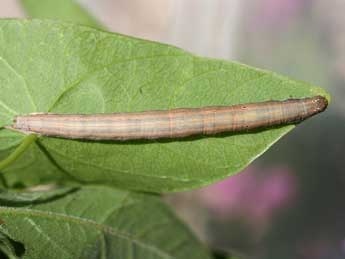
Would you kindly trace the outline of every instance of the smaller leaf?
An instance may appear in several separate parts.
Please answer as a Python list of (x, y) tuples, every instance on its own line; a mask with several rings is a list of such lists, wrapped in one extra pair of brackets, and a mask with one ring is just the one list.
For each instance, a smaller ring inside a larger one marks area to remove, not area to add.
[[(112, 189), (108, 187), (87, 187), (66, 193), (67, 189), (61, 189), (60, 197), (55, 196), (60, 192), (56, 190), (44, 194), (13, 193), (0, 196), (10, 197), (13, 207), (5, 207), (2, 200), (0, 200), (0, 218), (3, 222), (0, 226), (0, 232), (25, 246), (24, 258), (47, 259), (62, 258), (66, 259), (71, 258), (148, 258), (152, 259), (167, 258), (211, 258), (206, 250), (158, 197), (154, 195), (134, 193)], [(24, 205), (22, 201), (33, 200), (33, 204)], [(56, 197), (52, 199), (42, 199), (42, 197)]]

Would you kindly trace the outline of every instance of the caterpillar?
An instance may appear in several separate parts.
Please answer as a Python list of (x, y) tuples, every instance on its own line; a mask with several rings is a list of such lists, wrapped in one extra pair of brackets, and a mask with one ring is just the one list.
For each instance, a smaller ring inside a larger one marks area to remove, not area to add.
[(279, 125), (296, 124), (312, 116), (325, 110), (328, 104), (327, 99), (321, 96), (315, 96), (313, 97), (298, 99), (290, 99), (282, 101), (269, 101), (228, 106), (213, 106), (198, 108), (181, 108), (169, 110), (146, 111), (140, 112), (97, 114), (63, 114), (45, 113), (22, 115), (16, 116), (13, 125), (6, 127), (29, 134), (34, 133), (46, 136), (50, 136), (71, 139), (106, 140), (119, 140), (121, 141), (139, 139), (180, 138), (195, 135), (212, 135), (225, 132), (238, 132), (270, 127)]

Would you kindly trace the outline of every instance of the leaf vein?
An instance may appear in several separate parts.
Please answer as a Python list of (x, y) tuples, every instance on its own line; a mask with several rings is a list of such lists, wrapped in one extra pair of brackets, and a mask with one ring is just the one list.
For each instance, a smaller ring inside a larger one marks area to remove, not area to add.
[[(33, 106), (35, 111), (37, 111), (37, 107), (33, 99), (33, 97), (31, 93), (30, 92), (26, 79), (20, 74), (14, 68), (6, 59), (1, 56), (0, 55), (0, 60), (4, 61), (4, 62), (11, 71), (17, 76), (21, 79), (24, 84), (25, 88), (26, 91), (30, 101)], [(14, 113), (17, 114), (17, 113), (18, 112)]]
[(173, 57), (184, 57), (185, 55), (186, 54), (181, 54), (179, 55), (159, 55), (149, 56), (137, 58), (132, 58), (114, 62), (111, 63), (100, 67), (92, 72), (89, 72), (78, 79), (70, 85), (65, 88), (60, 95), (57, 96), (57, 97), (50, 107), (49, 106), (48, 112), (52, 111), (52, 110), (63, 97), (66, 93), (70, 91), (80, 85), (81, 82), (90, 78), (96, 74), (97, 73), (114, 65), (125, 63), (127, 63), (140, 60), (152, 59), (156, 58)]
[(15, 208), (6, 207), (0, 206), (0, 214), (4, 214), (13, 217), (17, 216), (24, 215), (31, 217), (38, 217), (72, 223), (82, 225), (89, 227), (91, 226), (94, 227), (100, 231), (102, 231), (117, 238), (120, 238), (132, 242), (141, 247), (148, 250), (153, 252), (156, 254), (165, 258), (169, 258), (173, 259), (173, 256), (170, 255), (156, 246), (145, 243), (141, 240), (133, 238), (133, 236), (129, 233), (119, 231), (110, 226), (101, 224), (91, 219), (80, 218), (76, 216), (68, 215), (63, 214), (55, 212), (43, 211), (35, 209)]
[(73, 255), (61, 247), (56, 241), (49, 237), (49, 235), (45, 234), (39, 226), (31, 219), (26, 217), (25, 219), (36, 231), (50, 243), (52, 244), (60, 250), (60, 251), (68, 256), (68, 258), (72, 258), (73, 256)]

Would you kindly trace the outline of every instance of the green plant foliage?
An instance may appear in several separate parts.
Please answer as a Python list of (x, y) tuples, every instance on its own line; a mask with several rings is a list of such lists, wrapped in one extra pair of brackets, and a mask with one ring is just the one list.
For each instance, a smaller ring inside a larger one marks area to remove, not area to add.
[[(50, 200), (56, 199), (61, 196), (61, 197), (66, 195), (76, 190), (76, 187), (63, 187), (55, 189), (54, 189), (48, 192), (49, 191), (40, 191), (22, 192), (10, 191), (5, 189), (1, 189), (0, 194), (0, 202), (1, 206), (17, 206), (21, 205), (21, 206), (39, 203), (46, 202)], [(52, 188), (54, 188), (51, 186), (46, 186)]]
[(95, 28), (100, 28), (104, 27), (100, 25), (93, 16), (88, 13), (76, 0), (40, 0), (20, 0), (20, 1), (28, 15), (34, 18), (49, 19), (55, 19), (67, 21), (85, 25), (91, 26)]
[(0, 258), (15, 259), (17, 259), (24, 254), (24, 247), (21, 243), (13, 241), (12, 239), (2, 233), (0, 233)]
[[(166, 205), (160, 201), (159, 197), (147, 194), (141, 194), (117, 190), (107, 187), (97, 187), (89, 186), (81, 189), (54, 191), (46, 194), (20, 193), (5, 194), (5, 199), (0, 193), (0, 217), (1, 221), (0, 230), (0, 249), (8, 254), (20, 253), (11, 245), (14, 241), (22, 243), (26, 251), (21, 258), (49, 259), (60, 258), (68, 259), (83, 258), (141, 258), (148, 258), (152, 259), (159, 258), (191, 258), (199, 259), (210, 258), (208, 253), (185, 226), (174, 216)], [(11, 207), (4, 207), (3, 200), (8, 200), (9, 196), (13, 198)], [(28, 197), (34, 198), (32, 204), (21, 201), (29, 201)]]
[[(175, 47), (57, 21), (25, 20), (1, 20), (0, 26), (0, 126), (10, 125), (15, 114), (25, 114), (33, 112), (80, 113), (100, 113), (125, 112), (219, 105), (228, 105), (320, 95), (327, 95), (322, 89), (269, 72), (227, 61), (199, 57)], [(82, 183), (100, 183), (124, 188), (156, 192), (178, 191), (203, 186), (224, 178), (240, 171), (266, 150), (281, 137), (294, 127), (287, 126), (257, 132), (185, 139), (181, 140), (113, 142), (98, 142), (69, 140), (43, 137), (31, 142), (16, 160), (1, 170), (10, 186), (21, 183), (28, 185), (52, 181), (78, 181)], [(0, 129), (0, 159), (6, 159), (27, 137), (9, 130)]]

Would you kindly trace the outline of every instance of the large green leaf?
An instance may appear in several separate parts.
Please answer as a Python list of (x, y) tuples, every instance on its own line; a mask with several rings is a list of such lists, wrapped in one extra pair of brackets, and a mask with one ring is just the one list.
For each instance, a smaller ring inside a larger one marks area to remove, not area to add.
[[(67, 259), (84, 258), (148, 258), (152, 259), (157, 258), (193, 258), (197, 259), (210, 258), (206, 250), (174, 215), (165, 204), (161, 202), (159, 198), (148, 194), (140, 194), (112, 189), (108, 187), (86, 187), (72, 192), (68, 192), (61, 196), (61, 192), (54, 198), (52, 193), (47, 200), (41, 199), (42, 194), (37, 195), (41, 198), (31, 205), (21, 202), (34, 194), (22, 193), (7, 195), (5, 198), (17, 196), (10, 207), (4, 207), (4, 203), (0, 201), (0, 215), (1, 221), (0, 230), (3, 235), (23, 244), (25, 249), (24, 258), (46, 259), (61, 258)], [(11, 251), (9, 242), (3, 242), (6, 246), (0, 244), (0, 249), (6, 248), (7, 253)]]
[[(217, 105), (228, 105), (269, 100), (279, 100), (326, 94), (322, 89), (269, 72), (226, 61), (198, 57), (175, 47), (133, 38), (66, 23), (50, 21), (1, 20), (0, 27), (0, 126), (11, 124), (14, 115), (35, 112), (80, 113), (126, 112)], [(127, 188), (158, 192), (182, 190), (202, 186), (224, 178), (241, 170), (290, 130), (294, 127), (288, 126), (252, 133), (247, 133), (177, 140), (118, 142), (97, 142), (68, 140), (42, 137), (35, 141), (23, 141), (23, 135), (4, 129), (0, 131), (0, 158), (4, 158), (13, 152), (19, 142), (25, 143), (23, 156), (9, 166), (0, 168), (11, 186), (20, 180), (27, 184), (34, 184), (55, 180), (79, 180), (80, 182), (101, 183)]]
[(57, 19), (91, 26), (97, 28), (103, 27), (97, 22), (95, 18), (91, 15), (75, 0), (20, 0), (24, 8), (28, 15), (34, 18), (49, 19)]

